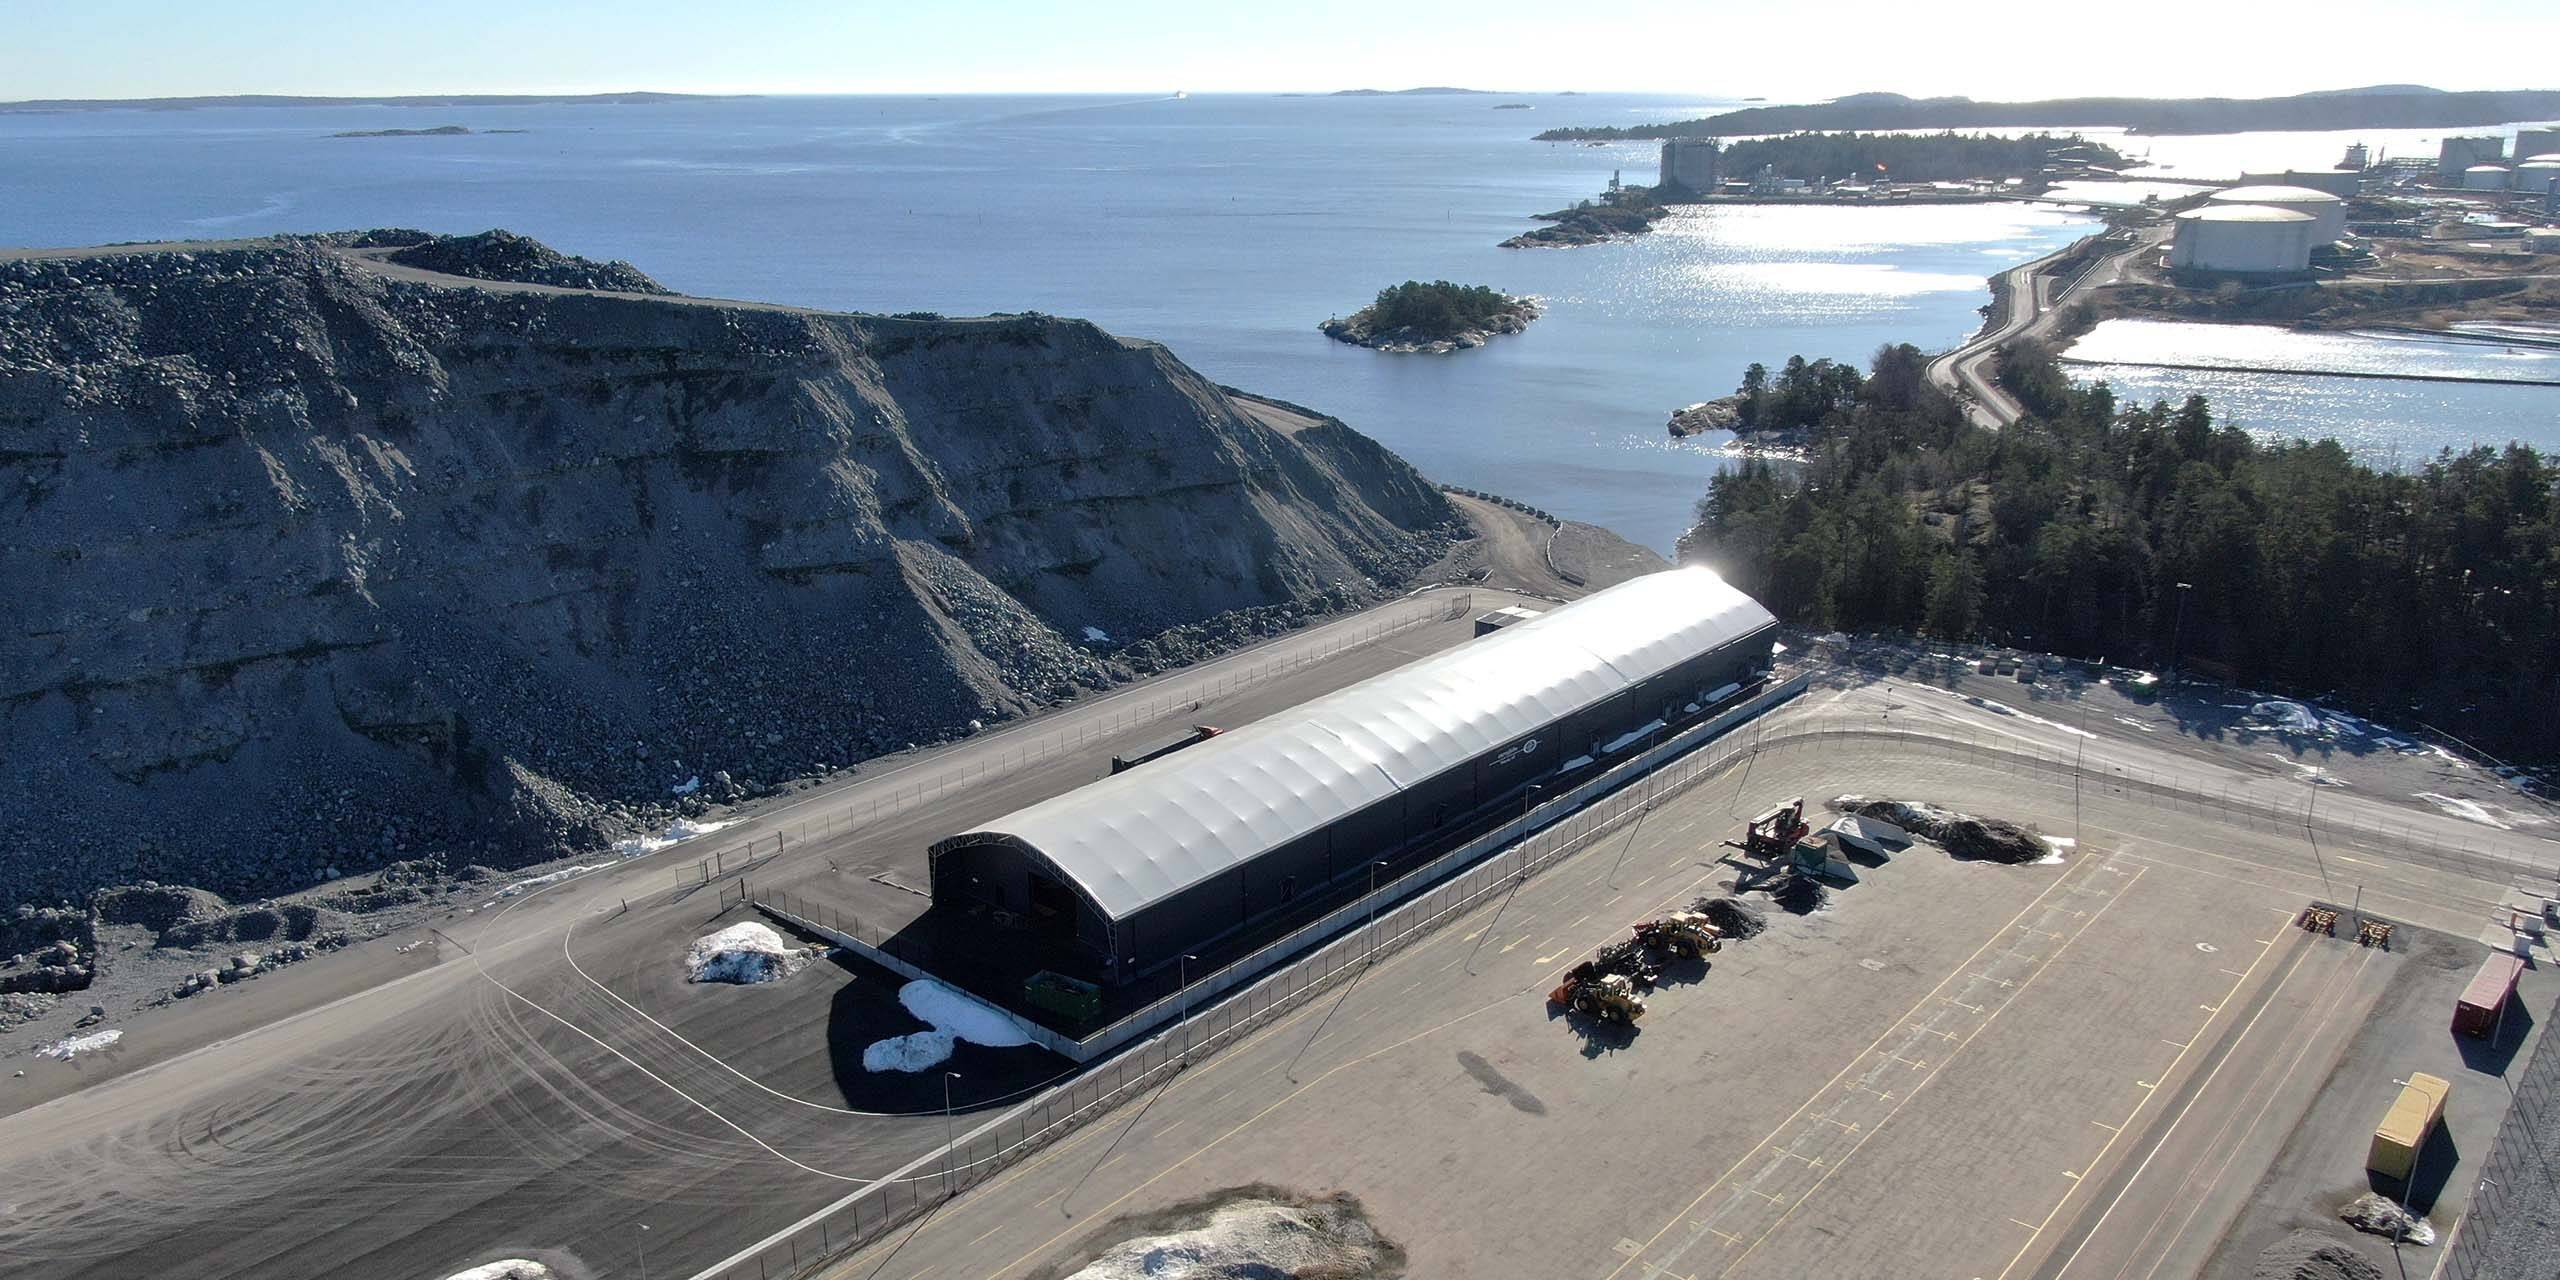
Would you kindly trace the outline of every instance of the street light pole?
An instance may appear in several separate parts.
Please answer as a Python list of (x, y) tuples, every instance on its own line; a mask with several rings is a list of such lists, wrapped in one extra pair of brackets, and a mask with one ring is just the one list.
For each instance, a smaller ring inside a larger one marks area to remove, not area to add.
[(635, 1243), (640, 1280), (646, 1280), (647, 1274), (645, 1256), (646, 1234), (650, 1229), (647, 1223), (640, 1223), (639, 1230), (642, 1234)]
[(1180, 957), (1178, 987), (1181, 1003), (1182, 1049), (1181, 1062), (1187, 1065), (1191, 1048), (1191, 1034), (1189, 1030), (1189, 1021), (1187, 991), (1187, 964), (1197, 959), (1195, 955), (1185, 954)]
[(954, 1173), (956, 1169), (956, 1143), (953, 1138), (954, 1131), (950, 1082), (960, 1077), (958, 1073), (946, 1071), (943, 1075), (943, 1088), (945, 1107), (946, 1133), (945, 1174), (946, 1198), (951, 1192)]
[(1377, 942), (1375, 926), (1377, 913), (1377, 874), (1388, 865), (1382, 861), (1374, 861), (1370, 867), (1369, 919), (1368, 924), (1369, 942), (1368, 955), (1364, 963), (1373, 963)]

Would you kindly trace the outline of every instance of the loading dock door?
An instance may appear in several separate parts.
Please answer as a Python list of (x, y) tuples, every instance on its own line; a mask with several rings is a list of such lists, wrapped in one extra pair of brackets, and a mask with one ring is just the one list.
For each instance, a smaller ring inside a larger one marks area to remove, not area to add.
[(1071, 943), (1075, 939), (1078, 904), (1076, 896), (1068, 885), (1034, 870), (1029, 875), (1029, 915), (1025, 923), (1031, 931), (1049, 939)]

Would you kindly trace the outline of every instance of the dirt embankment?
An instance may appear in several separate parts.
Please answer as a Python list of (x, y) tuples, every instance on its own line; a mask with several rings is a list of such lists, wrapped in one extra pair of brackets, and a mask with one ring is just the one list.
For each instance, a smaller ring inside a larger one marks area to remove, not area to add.
[(516, 865), (1033, 708), (1385, 595), (1441, 553), (1458, 524), (1450, 504), (1410, 466), (1345, 427), (1291, 433), (1269, 426), (1158, 346), (1042, 315), (953, 320), (836, 315), (636, 294), (647, 278), (504, 236), (436, 242), (435, 261), (510, 278), (493, 285), (369, 261), (404, 238), (358, 237), (0, 256), (0, 575), (16, 585), (0, 615), (0, 909), (151, 878), (255, 898), (408, 857)]

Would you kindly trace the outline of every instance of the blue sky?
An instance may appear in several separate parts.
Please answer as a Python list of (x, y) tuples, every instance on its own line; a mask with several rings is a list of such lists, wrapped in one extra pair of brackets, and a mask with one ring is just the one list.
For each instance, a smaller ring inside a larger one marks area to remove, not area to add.
[[(2009, 98), (2089, 93), (2262, 95), (2381, 82), (2421, 82), (2448, 88), (2560, 88), (2560, 64), (2499, 52), (2560, 48), (2560, 5), (2544, 0), (2454, 0), (2422, 6), (2346, 0), (2316, 6), (2168, 0), (2121, 6), (2004, 0), (1936, 6), (1869, 0), (1810, 5), (1720, 0), (1303, 0), (1255, 5), (1137, 0), (1051, 4), (972, 0), (742, 0), (738, 3), (450, 0), (411, 5), (281, 0), (252, 4), (204, 0), (0, 0), (0, 98), (169, 96), (226, 93), (570, 92), (633, 89), (748, 92), (1264, 91), (1446, 83), (1514, 90), (1621, 90), (1805, 99), (1867, 89)], [(2086, 37), (2099, 53), (2071, 52)]]

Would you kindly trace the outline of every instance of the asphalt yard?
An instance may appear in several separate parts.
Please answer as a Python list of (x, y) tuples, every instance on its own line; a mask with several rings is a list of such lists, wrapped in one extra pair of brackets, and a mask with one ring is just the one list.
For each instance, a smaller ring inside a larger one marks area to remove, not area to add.
[[(2291, 926), (2320, 883), (2302, 840), (2177, 814), (2171, 843), (2155, 807), (2104, 794), (2085, 796), (2075, 825), (2069, 789), (1977, 764), (1839, 747), (1771, 751), (1660, 804), (1643, 822), (1378, 963), (1358, 979), (949, 1207), (898, 1246), (883, 1277), (1010, 1276), (1034, 1273), (1127, 1215), (1252, 1182), (1355, 1193), (1426, 1274), (1629, 1277), (2189, 1274), (2230, 1223), (2402, 959)], [(1770, 929), (1661, 988), (1632, 1036), (1574, 1025), (1542, 998), (1561, 970), (1649, 913), (1731, 885), (1740, 867), (1720, 842), (1766, 803), (1854, 790), (1922, 798), (2083, 835), (2059, 862), (2021, 867), (1955, 860), (1924, 844), (1870, 869), (1813, 915), (1772, 912)], [(2408, 885), (2413, 908), (2459, 922), (2474, 908), (2457, 885)], [(875, 1275), (886, 1245), (832, 1274)]]

